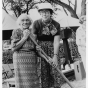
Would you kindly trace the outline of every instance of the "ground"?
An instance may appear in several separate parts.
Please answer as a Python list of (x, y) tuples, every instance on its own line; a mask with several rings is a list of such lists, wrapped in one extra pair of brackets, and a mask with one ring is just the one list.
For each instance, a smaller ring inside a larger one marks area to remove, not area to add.
[[(75, 81), (77, 80), (71, 82), (71, 84), (72, 84), (74, 88), (86, 88), (86, 79), (82, 79), (84, 80)], [(68, 84), (64, 84), (64, 86), (63, 84), (61, 88), (71, 88)], [(7, 88), (7, 87), (4, 83), (2, 88)], [(13, 88), (15, 87), (10, 87)]]
[[(74, 88), (86, 88), (86, 79), (82, 79), (84, 80), (75, 81), (77, 80), (71, 82), (71, 84), (72, 84)], [(71, 88), (68, 84), (64, 84), (64, 86), (63, 84), (61, 88)]]

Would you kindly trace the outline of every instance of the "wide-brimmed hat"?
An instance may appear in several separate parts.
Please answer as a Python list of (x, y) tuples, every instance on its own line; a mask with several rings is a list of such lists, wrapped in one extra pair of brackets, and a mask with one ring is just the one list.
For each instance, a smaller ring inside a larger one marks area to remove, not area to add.
[(38, 11), (45, 10), (46, 10), (46, 9), (51, 11), (53, 14), (53, 9), (51, 4), (49, 3), (41, 3), (40, 5), (39, 3), (38, 10)]

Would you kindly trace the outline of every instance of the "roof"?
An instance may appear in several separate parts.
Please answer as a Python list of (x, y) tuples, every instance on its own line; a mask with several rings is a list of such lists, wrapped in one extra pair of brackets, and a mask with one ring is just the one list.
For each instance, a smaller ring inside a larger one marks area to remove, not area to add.
[(2, 30), (7, 30), (16, 29), (17, 27), (16, 20), (17, 18), (12, 16), (8, 14), (7, 14), (5, 10), (3, 10), (2, 13)]

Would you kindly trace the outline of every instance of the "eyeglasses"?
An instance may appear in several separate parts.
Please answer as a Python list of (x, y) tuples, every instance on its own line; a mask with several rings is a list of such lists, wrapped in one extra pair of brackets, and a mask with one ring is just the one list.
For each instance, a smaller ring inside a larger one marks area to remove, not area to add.
[(44, 10), (40, 11), (40, 13), (44, 13), (47, 14), (51, 12), (48, 10)]
[(27, 21), (28, 23), (29, 19), (23, 19), (20, 21)]

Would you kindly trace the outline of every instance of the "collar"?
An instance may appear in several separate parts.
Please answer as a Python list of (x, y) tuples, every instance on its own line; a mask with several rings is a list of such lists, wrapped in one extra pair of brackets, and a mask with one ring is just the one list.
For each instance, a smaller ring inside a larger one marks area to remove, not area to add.
[(42, 21), (45, 26), (49, 26), (52, 22), (52, 21), (51, 17), (50, 20), (48, 22), (44, 22), (42, 19)]

